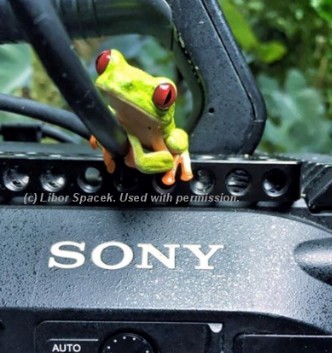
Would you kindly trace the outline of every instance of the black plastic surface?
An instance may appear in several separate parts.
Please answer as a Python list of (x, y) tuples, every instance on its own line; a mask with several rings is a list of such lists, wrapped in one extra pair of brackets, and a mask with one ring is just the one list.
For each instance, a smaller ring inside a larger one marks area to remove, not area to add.
[[(176, 28), (186, 54), (199, 78), (204, 90), (202, 111), (191, 140), (191, 150), (197, 153), (251, 153), (257, 145), (263, 132), (266, 116), (264, 103), (246, 64), (244, 59), (236, 45), (220, 8), (216, 0), (167, 0), (171, 7)], [(189, 66), (182, 63), (177, 50), (175, 50), (176, 57), (186, 77), (190, 77), (188, 73)], [(194, 94), (194, 101), (196, 105), (200, 103)]]
[[(129, 322), (75, 322), (47, 321), (40, 324), (36, 327), (36, 353), (53, 353), (59, 348), (66, 349), (70, 343), (81, 347), (81, 351), (86, 351), (89, 353), (106, 353), (110, 352), (119, 353), (166, 353), (170, 350), (185, 353), (200, 353), (220, 350), (222, 346), (222, 324), (192, 323), (185, 323), (167, 322), (163, 323)], [(217, 332), (213, 332), (215, 327), (218, 328)]]
[(302, 169), (302, 192), (311, 211), (316, 212), (332, 211), (332, 157), (329, 155), (307, 154), (300, 156), (293, 155), (296, 159), (304, 161)]
[(319, 336), (299, 336), (291, 335), (287, 336), (267, 335), (242, 335), (236, 339), (235, 346), (235, 353), (307, 353), (332, 353), (332, 336), (325, 337)]
[[(232, 211), (188, 209), (138, 210), (87, 209), (40, 207), (7, 207), (1, 207), (1, 228), (4, 232), (1, 241), (1, 286), (0, 299), (4, 307), (49, 308), (103, 309), (162, 310), (181, 310), (246, 311), (274, 314), (306, 322), (331, 331), (332, 315), (330, 304), (332, 299), (331, 286), (320, 282), (305, 273), (294, 259), (294, 251), (299, 244), (310, 240), (331, 238), (331, 233), (314, 226), (279, 216), (236, 210)], [(132, 263), (122, 270), (112, 271), (101, 270), (92, 263), (90, 256), (92, 249), (99, 244), (111, 240), (123, 242), (132, 247), (135, 255)], [(81, 267), (71, 271), (48, 268), (51, 244), (65, 240), (86, 242), (86, 263)], [(176, 269), (170, 270), (156, 260), (151, 259), (155, 269), (146, 270), (135, 267), (142, 261), (137, 243), (151, 243), (167, 254), (164, 244), (178, 244)], [(210, 261), (214, 270), (195, 270), (198, 260), (190, 251), (181, 246), (185, 244), (200, 244), (206, 252), (210, 243), (224, 246)]]
[(328, 239), (317, 239), (309, 241), (299, 244), (295, 251), (296, 259), (301, 267), (309, 274), (315, 278), (324, 282), (328, 284), (332, 285), (332, 238)]

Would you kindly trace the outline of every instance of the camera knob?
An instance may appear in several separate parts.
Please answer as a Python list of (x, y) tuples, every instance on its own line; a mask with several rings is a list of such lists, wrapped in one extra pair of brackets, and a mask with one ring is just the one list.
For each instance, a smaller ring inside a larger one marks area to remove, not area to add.
[(120, 333), (110, 337), (103, 345), (102, 353), (155, 353), (150, 343), (146, 339), (139, 335), (132, 333)]

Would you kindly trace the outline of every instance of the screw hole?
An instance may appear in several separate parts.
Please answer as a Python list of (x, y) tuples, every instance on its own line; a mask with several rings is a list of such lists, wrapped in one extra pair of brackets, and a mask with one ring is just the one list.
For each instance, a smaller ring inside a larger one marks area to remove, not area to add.
[(4, 174), (4, 179), (3, 177), (5, 187), (11, 191), (18, 192), (23, 190), (28, 186), (30, 179), (30, 178), (28, 174), (22, 170), (20, 170), (18, 166), (15, 166), (15, 167), (7, 169)]
[(212, 106), (209, 110), (209, 111), (210, 114), (214, 114), (215, 112), (215, 110)]
[(225, 182), (226, 184), (227, 189), (231, 195), (238, 196), (238, 197), (243, 196), (246, 194), (250, 186), (251, 180), (251, 178), (248, 172), (242, 169), (238, 169), (231, 171), (226, 178)]
[(94, 193), (98, 191), (101, 188), (103, 179), (102, 178), (101, 172), (97, 169), (93, 167), (88, 167), (85, 171), (78, 179), (78, 183), (82, 190), (86, 192), (87, 193)]
[(136, 170), (135, 170), (127, 168), (121, 170), (120, 173), (113, 177), (113, 183), (118, 192), (122, 193), (127, 192), (131, 192), (137, 189), (139, 184), (140, 178)]
[(190, 187), (193, 193), (197, 195), (208, 195), (213, 189), (215, 185), (215, 178), (212, 172), (206, 169), (200, 169), (194, 172), (194, 178), (190, 183)]
[(63, 189), (66, 183), (66, 179), (64, 174), (58, 172), (53, 170), (47, 170), (46, 173), (41, 175), (40, 179), (42, 186), (46, 191), (53, 192), (57, 192)]
[(175, 184), (171, 185), (167, 185), (162, 182), (162, 179), (163, 175), (155, 175), (153, 179), (152, 184), (156, 192), (157, 192), (160, 194), (167, 194), (172, 192), (175, 188)]
[(288, 180), (286, 175), (282, 170), (278, 169), (271, 169), (271, 170), (267, 172), (264, 176), (263, 181), (263, 188), (266, 194), (271, 197), (279, 197), (285, 194), (286, 190), (287, 192)]

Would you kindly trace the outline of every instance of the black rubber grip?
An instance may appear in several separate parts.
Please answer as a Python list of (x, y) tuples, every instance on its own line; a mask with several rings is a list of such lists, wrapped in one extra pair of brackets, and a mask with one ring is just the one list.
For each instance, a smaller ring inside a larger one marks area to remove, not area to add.
[[(128, 33), (133, 33), (148, 34), (157, 38), (166, 48), (171, 48), (172, 38), (172, 15), (169, 7), (165, 1), (137, 0), (128, 0), (124, 2), (123, 0), (47, 0), (53, 4), (56, 11), (64, 24), (69, 35), (73, 38), (86, 38)], [(0, 43), (5, 43), (16, 42), (24, 40), (24, 34), (11, 9), (8, 0), (0, 0)]]

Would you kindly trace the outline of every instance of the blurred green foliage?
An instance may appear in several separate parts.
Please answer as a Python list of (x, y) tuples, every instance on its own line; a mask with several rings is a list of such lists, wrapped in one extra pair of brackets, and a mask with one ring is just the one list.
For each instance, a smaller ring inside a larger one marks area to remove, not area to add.
[[(269, 0), (219, 0), (233, 33), (249, 64), (266, 101), (269, 116), (262, 142), (259, 147), (262, 151), (273, 152), (286, 152), (309, 151), (327, 153), (332, 151), (332, 31), (332, 0), (298, 0), (294, 2)], [(76, 41), (75, 46), (92, 79), (95, 80), (94, 60), (101, 50), (114, 47), (122, 51), (130, 62), (155, 75), (164, 75), (174, 80), (179, 88), (179, 97), (176, 114), (179, 125), (191, 112), (191, 97), (186, 85), (174, 64), (172, 53), (166, 51), (152, 38), (133, 34), (86, 41)], [(26, 45), (0, 45), (0, 91), (28, 97), (67, 109), (66, 103), (45, 73), (37, 58)], [(0, 112), (1, 121), (9, 115)]]
[[(268, 120), (260, 149), (269, 152), (307, 151), (327, 153), (332, 151), (332, 49), (331, 22), (326, 20), (332, 17), (332, 0), (298, 0), (294, 2), (288, 1), (258, 0), (219, 0), (232, 29), (235, 37), (249, 61), (253, 72), (267, 104)], [(279, 43), (285, 50), (282, 56), (273, 55), (274, 60), (266, 60), (257, 47), (244, 45), (247, 35), (244, 31), (235, 30), (238, 26), (238, 21), (233, 20), (237, 18), (245, 19), (246, 25), (241, 24), (242, 28), (248, 27), (246, 32), (251, 32), (255, 43), (264, 48), (269, 43)]]
[(267, 122), (265, 133), (261, 146), (266, 151), (276, 151), (284, 152), (293, 151), (304, 152), (306, 151), (331, 153), (331, 123), (324, 116), (326, 112), (322, 97), (318, 91), (308, 85), (304, 75), (298, 70), (288, 70), (288, 74), (282, 87), (278, 81), (263, 74), (259, 76), (258, 81), (265, 99), (269, 113), (269, 118)]
[(238, 6), (230, 0), (222, 0), (221, 3), (224, 13), (229, 23), (231, 24), (233, 33), (239, 44), (244, 51), (248, 53), (252, 53), (260, 60), (265, 63), (272, 63), (283, 58), (286, 53), (286, 49), (284, 45), (280, 42), (272, 40), (272, 41), (264, 43), (257, 37), (254, 31), (246, 17), (240, 10)]
[(31, 52), (28, 46), (20, 44), (21, 45), (4, 45), (0, 47), (0, 61), (1, 65), (0, 76), (0, 92), (5, 93), (10, 93), (16, 89), (23, 86), (27, 84), (32, 72), (31, 63)]
[[(22, 88), (30, 85), (32, 72), (32, 68), (31, 64), (32, 60), (32, 55), (29, 46), (24, 44), (19, 44), (15, 45), (4, 45), (0, 46), (0, 92), (7, 94), (15, 93), (22, 96)], [(0, 122), (8, 122), (13, 120), (11, 119), (24, 120), (22, 117), (12, 114), (0, 111)]]
[(330, 22), (332, 22), (332, 0), (311, 0), (311, 4), (317, 11), (320, 15), (321, 17)]

